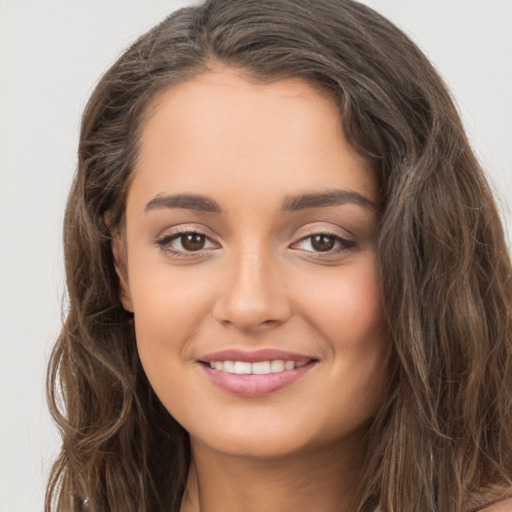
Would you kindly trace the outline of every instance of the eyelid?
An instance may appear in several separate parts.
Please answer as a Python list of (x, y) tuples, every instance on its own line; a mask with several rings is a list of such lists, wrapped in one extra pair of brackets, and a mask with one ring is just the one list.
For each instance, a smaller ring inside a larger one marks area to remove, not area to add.
[(324, 222), (312, 222), (298, 228), (293, 235), (296, 241), (315, 235), (321, 234), (325, 234), (333, 236), (345, 241), (353, 241), (356, 237), (352, 232), (335, 224)]
[[(349, 237), (343, 236), (336, 228), (326, 228), (325, 225), (316, 224), (305, 227), (305, 231), (299, 230), (303, 231), (289, 247), (296, 250), (301, 251), (316, 258), (327, 258), (335, 256), (341, 253), (355, 249), (358, 245), (356, 241)], [(315, 235), (325, 235), (335, 238), (340, 247), (325, 252), (303, 249), (296, 246)]]
[[(356, 243), (352, 241), (342, 237), (336, 234), (327, 232), (320, 232), (304, 236), (292, 244), (292, 246), (297, 245), (300, 243), (317, 235), (325, 235), (333, 238), (342, 245), (344, 249), (349, 249), (355, 247)], [(321, 254), (332, 254), (340, 251), (332, 250), (330, 251), (324, 251), (326, 252), (318, 251), (307, 251), (309, 252)]]
[[(181, 225), (164, 230), (162, 234), (157, 235), (152, 243), (165, 253), (174, 257), (181, 258), (197, 258), (205, 255), (205, 253), (217, 248), (221, 248), (221, 244), (218, 242), (208, 233), (210, 230), (203, 226), (193, 225)], [(197, 234), (205, 237), (206, 240), (214, 246), (195, 251), (177, 250), (170, 247), (168, 244), (186, 234)]]

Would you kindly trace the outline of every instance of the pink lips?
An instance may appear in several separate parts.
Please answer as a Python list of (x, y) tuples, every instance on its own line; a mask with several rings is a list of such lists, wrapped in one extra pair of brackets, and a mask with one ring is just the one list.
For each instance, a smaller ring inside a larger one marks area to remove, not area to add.
[[(314, 367), (317, 360), (309, 356), (273, 349), (266, 349), (255, 351), (243, 351), (236, 349), (228, 349), (206, 355), (200, 359), (202, 363), (201, 367), (211, 382), (223, 390), (236, 395), (250, 397), (256, 397), (266, 395), (282, 389), (297, 381)], [(277, 361), (275, 360), (289, 361), (305, 364), (300, 367), (275, 373), (259, 374), (236, 374), (210, 368), (209, 363), (224, 361), (236, 361), (252, 363), (264, 361)]]
[(295, 353), (274, 349), (262, 349), (254, 351), (245, 351), (237, 349), (226, 349), (206, 355), (200, 359), (203, 361), (210, 362), (230, 360), (235, 361), (254, 362), (270, 360), (282, 360), (298, 362), (308, 361), (314, 359), (312, 357)]

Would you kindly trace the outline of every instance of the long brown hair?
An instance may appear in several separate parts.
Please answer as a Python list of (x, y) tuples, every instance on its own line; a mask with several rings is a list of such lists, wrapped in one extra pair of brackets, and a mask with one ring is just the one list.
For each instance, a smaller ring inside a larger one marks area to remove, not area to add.
[(387, 512), (417, 511), (468, 512), (505, 494), (512, 487), (512, 270), (502, 228), (488, 184), (466, 138), (459, 116), (442, 80), (418, 48), (394, 25), (367, 7), (351, 0), (209, 0), (203, 5), (177, 11), (134, 43), (101, 79), (84, 112), (80, 138), (78, 169), (69, 197), (64, 225), (65, 255), (69, 304), (65, 325), (53, 351), (48, 374), (49, 405), (63, 436), (62, 450), (51, 472), (45, 510), (111, 512), (178, 511), (189, 466), (188, 435), (162, 406), (145, 377), (136, 350), (132, 315), (122, 309), (111, 247), (111, 234), (120, 228), (144, 113), (157, 92), (206, 71), (215, 60), (240, 69), (255, 79), (266, 81), (299, 76), (331, 96), (338, 105), (346, 137), (356, 150), (371, 162), (381, 185), (382, 212), (378, 256), (383, 300), (395, 352), (391, 392), (370, 426), (364, 477), (359, 488), (357, 512), (369, 512), (378, 504)]

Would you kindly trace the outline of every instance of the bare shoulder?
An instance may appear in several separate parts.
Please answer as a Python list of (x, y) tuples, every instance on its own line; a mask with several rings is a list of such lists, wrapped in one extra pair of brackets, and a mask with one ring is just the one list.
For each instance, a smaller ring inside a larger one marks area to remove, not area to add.
[(512, 512), (512, 497), (501, 500), (485, 508), (480, 510), (480, 512)]

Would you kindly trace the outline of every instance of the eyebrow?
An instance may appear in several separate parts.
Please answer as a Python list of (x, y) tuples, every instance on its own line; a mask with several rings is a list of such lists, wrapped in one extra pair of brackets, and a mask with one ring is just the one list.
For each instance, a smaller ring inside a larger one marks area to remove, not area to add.
[(318, 208), (343, 205), (344, 204), (355, 204), (364, 208), (369, 209), (378, 214), (380, 210), (377, 204), (360, 194), (349, 190), (336, 190), (328, 190), (324, 192), (304, 194), (295, 196), (288, 197), (284, 202), (282, 208), (282, 212), (292, 212), (310, 208)]
[(221, 213), (222, 210), (219, 204), (210, 198), (201, 195), (191, 194), (176, 194), (174, 195), (158, 196), (154, 198), (146, 204), (145, 211), (162, 208), (177, 208), (188, 209), (202, 212)]
[[(294, 196), (290, 196), (285, 199), (281, 208), (281, 212), (293, 212), (311, 208), (319, 208), (349, 204), (355, 204), (379, 214), (379, 207), (374, 203), (362, 195), (353, 191), (336, 189), (323, 192), (303, 194)], [(146, 204), (145, 211), (163, 208), (179, 208), (211, 213), (222, 213), (222, 209), (218, 203), (212, 199), (203, 195), (191, 194), (175, 194), (173, 195), (158, 195)]]

